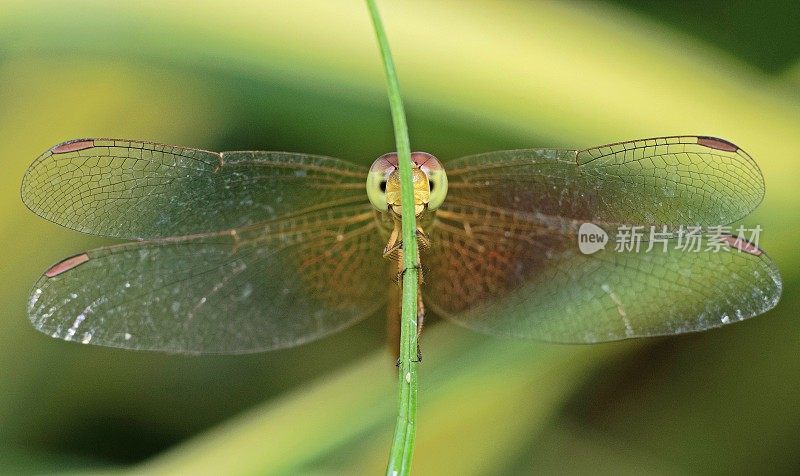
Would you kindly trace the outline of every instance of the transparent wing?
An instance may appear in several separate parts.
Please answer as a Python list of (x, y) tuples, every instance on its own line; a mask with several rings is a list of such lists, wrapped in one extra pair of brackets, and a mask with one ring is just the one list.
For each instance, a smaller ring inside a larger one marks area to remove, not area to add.
[(127, 239), (148, 239), (211, 232), (252, 225), (267, 220), (274, 220), (288, 214), (329, 205), (366, 202), (364, 184), (366, 169), (337, 159), (303, 154), (276, 152), (213, 152), (146, 142), (108, 139), (81, 139), (60, 144), (47, 151), (32, 164), (24, 176), (21, 191), (23, 200), (30, 209), (47, 220), (81, 232)]
[(611, 245), (591, 255), (580, 253), (576, 237), (579, 223), (556, 219), (541, 220), (489, 207), (459, 209), (452, 206), (436, 215), (438, 222), (431, 233), (431, 249), (423, 259), (428, 265), (423, 291), (426, 304), (437, 313), (467, 327), (481, 332), (568, 343), (600, 342), (636, 337), (677, 334), (704, 330), (758, 315), (774, 307), (780, 297), (782, 285), (778, 268), (762, 251), (750, 245), (736, 244), (732, 237), (725, 238), (719, 252), (676, 250), (676, 240), (670, 240), (666, 246), (654, 243), (654, 249), (646, 253), (649, 243), (644, 243), (639, 251), (618, 252), (613, 249), (615, 237), (611, 236)]
[(131, 243), (93, 250), (62, 261), (49, 269), (36, 284), (29, 302), (28, 313), (35, 328), (53, 337), (115, 347), (183, 353), (244, 353), (288, 347), (318, 338), (345, 327), (372, 313), (383, 304), (386, 290), (375, 283), (387, 282), (388, 270), (381, 254), (384, 245), (375, 229), (374, 213), (368, 204), (330, 208), (227, 232)]
[(577, 241), (578, 226), (585, 221), (604, 226), (614, 244), (614, 224), (667, 226), (672, 229), (680, 225), (722, 226), (744, 217), (760, 203), (764, 192), (763, 178), (754, 162), (742, 149), (721, 139), (697, 136), (648, 139), (607, 145), (579, 151), (539, 149), (495, 152), (459, 159), (447, 165), (450, 187), (446, 203), (438, 210), (431, 234), (432, 249), (423, 259), (428, 267), (423, 295), (431, 308), (444, 316), (478, 331), (561, 342), (592, 342), (702, 330), (760, 314), (776, 304), (781, 292), (781, 277), (773, 262), (756, 247), (747, 252), (728, 244), (719, 253), (675, 251), (676, 241), (668, 242), (667, 252), (616, 252), (613, 245), (592, 255), (580, 254)]
[(491, 203), (509, 210), (524, 211), (599, 223), (675, 225), (685, 224), (709, 226), (729, 224), (746, 216), (761, 202), (764, 194), (763, 178), (756, 164), (748, 154), (734, 145), (721, 139), (699, 136), (683, 136), (646, 139), (606, 145), (578, 151), (570, 150), (538, 149), (494, 152), (462, 158), (445, 164), (450, 184), (446, 203)]

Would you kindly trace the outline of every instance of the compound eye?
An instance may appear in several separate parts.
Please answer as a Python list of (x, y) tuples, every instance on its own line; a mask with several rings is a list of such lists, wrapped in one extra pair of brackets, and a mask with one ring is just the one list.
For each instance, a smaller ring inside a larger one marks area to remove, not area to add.
[(388, 210), (388, 206), (386, 196), (386, 187), (387, 181), (392, 172), (397, 168), (397, 153), (387, 153), (376, 159), (370, 168), (367, 178), (366, 187), (369, 200), (373, 207), (379, 211), (384, 212)]
[(428, 204), (428, 209), (435, 210), (439, 208), (443, 203), (446, 197), (448, 188), (448, 183), (447, 176), (443, 167), (436, 157), (430, 154), (423, 152), (416, 152), (412, 154), (412, 159), (428, 178), (430, 190), (430, 196)]

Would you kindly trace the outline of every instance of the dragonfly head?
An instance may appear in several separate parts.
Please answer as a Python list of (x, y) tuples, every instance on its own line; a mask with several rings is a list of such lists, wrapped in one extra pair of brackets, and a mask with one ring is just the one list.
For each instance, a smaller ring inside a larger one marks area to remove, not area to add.
[[(447, 193), (447, 179), (446, 174), (438, 159), (432, 155), (424, 152), (415, 152), (411, 154), (412, 164), (412, 179), (414, 191), (414, 213), (418, 218), (427, 210), (436, 210), (443, 202)], [(402, 213), (400, 194), (400, 175), (398, 165), (398, 157), (396, 153), (387, 153), (377, 159), (370, 169), (367, 180), (367, 191), (371, 204), (379, 211), (389, 211), (398, 215)]]

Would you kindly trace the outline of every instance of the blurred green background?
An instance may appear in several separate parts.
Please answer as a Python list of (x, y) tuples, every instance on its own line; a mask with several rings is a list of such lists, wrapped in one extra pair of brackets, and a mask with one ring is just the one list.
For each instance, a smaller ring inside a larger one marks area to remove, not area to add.
[[(800, 11), (795, 2), (642, 2), (572, 3), (379, 1), (398, 66), (409, 119), (412, 147), (446, 159), (494, 149), (551, 146), (585, 147), (624, 139), (686, 133), (714, 135), (733, 140), (757, 159), (767, 181), (766, 201), (745, 223), (764, 227), (761, 243), (782, 269), (785, 290), (779, 307), (765, 316), (704, 334), (593, 346), (559, 346), (475, 335), (442, 321), (425, 330), (415, 471), (421, 474), (632, 473), (796, 473), (800, 470), (800, 323), (795, 316), (800, 300), (796, 231), (800, 228), (800, 41)], [(90, 136), (136, 138), (217, 150), (284, 150), (324, 154), (366, 163), (394, 147), (379, 55), (362, 1), (261, 1), (241, 2), (0, 2), (0, 148), (5, 169), (0, 174), (2, 255), (0, 277), (0, 473), (115, 471), (191, 474), (374, 473), (384, 470), (394, 420), (396, 375), (384, 341), (383, 313), (336, 336), (295, 349), (247, 356), (194, 358), (112, 350), (51, 340), (31, 329), (24, 311), (30, 288), (44, 268), (67, 255), (105, 243), (45, 222), (24, 209), (17, 190), (27, 165), (44, 150), (62, 140)]]

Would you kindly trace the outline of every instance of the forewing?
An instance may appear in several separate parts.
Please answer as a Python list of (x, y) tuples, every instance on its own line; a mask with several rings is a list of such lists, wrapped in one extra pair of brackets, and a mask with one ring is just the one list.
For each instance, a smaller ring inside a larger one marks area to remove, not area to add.
[(509, 210), (537, 213), (596, 223), (619, 223), (631, 225), (726, 225), (744, 217), (760, 203), (764, 194), (764, 182), (760, 171), (750, 156), (735, 145), (720, 139), (700, 136), (683, 136), (646, 139), (606, 145), (578, 151), (572, 150), (538, 149), (493, 152), (459, 159), (445, 164), (450, 184), (446, 203), (490, 203)]
[(388, 272), (380, 254), (384, 245), (375, 230), (374, 213), (367, 204), (334, 208), (270, 222), (230, 232), (132, 243), (93, 250), (66, 260), (50, 268), (36, 284), (27, 309), (35, 328), (54, 337), (113, 347), (181, 353), (244, 353), (288, 347), (318, 338), (345, 327), (374, 312), (384, 302)]
[[(647, 139), (607, 145), (579, 151), (542, 149), (496, 152), (463, 158), (446, 164), (450, 183), (448, 197), (438, 212), (430, 233), (432, 247), (423, 260), (428, 265), (423, 295), (431, 308), (463, 325), (484, 332), (562, 342), (591, 342), (698, 331), (751, 317), (774, 307), (781, 293), (781, 280), (777, 268), (761, 250), (727, 244), (718, 253), (680, 251), (676, 239), (651, 251), (614, 251), (616, 225), (677, 228), (681, 225), (722, 226), (744, 217), (760, 203), (764, 192), (763, 177), (754, 162), (743, 150), (723, 140), (698, 135)], [(578, 227), (586, 221), (605, 227), (611, 245), (592, 255), (581, 254), (577, 242)]]
[(37, 214), (53, 222), (81, 232), (126, 239), (148, 239), (219, 231), (242, 227), (331, 204), (359, 203), (366, 200), (364, 185), (366, 169), (334, 158), (283, 152), (214, 152), (146, 142), (108, 139), (83, 139), (57, 145), (46, 152), (33, 163), (24, 176), (21, 192), (25, 204)]
[(775, 265), (760, 249), (748, 244), (736, 243), (734, 237), (726, 237), (719, 252), (676, 250), (676, 240), (658, 244), (647, 253), (648, 242), (638, 251), (614, 251), (614, 244), (591, 255), (581, 254), (576, 240), (578, 223), (557, 220), (539, 221), (486, 206), (482, 208), (447, 208), (431, 233), (431, 249), (422, 259), (428, 264), (423, 291), (427, 305), (439, 314), (476, 331), (565, 343), (583, 343), (609, 341), (635, 337), (678, 334), (709, 329), (758, 315), (775, 306), (781, 294), (781, 277)]

